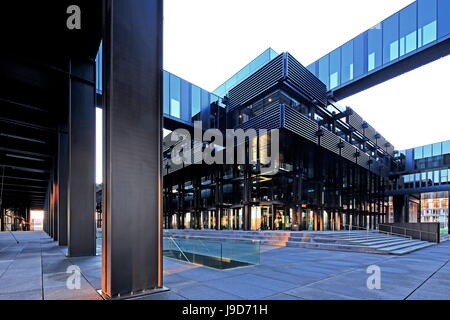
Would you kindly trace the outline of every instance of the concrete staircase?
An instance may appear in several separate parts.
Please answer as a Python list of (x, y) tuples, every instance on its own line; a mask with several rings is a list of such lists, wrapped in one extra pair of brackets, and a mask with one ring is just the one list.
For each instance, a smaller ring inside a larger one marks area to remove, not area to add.
[(208, 241), (219, 241), (223, 242), (228, 241), (232, 242), (237, 241), (260, 241), (261, 244), (279, 246), (345, 251), (366, 253), (403, 255), (424, 248), (434, 245), (433, 243), (406, 238), (398, 236), (384, 234), (377, 231), (328, 231), (323, 232), (305, 231), (292, 232), (286, 231), (239, 231), (223, 230), (219, 231), (215, 230), (172, 230), (164, 230), (164, 235), (170, 235), (174, 237), (180, 237)]

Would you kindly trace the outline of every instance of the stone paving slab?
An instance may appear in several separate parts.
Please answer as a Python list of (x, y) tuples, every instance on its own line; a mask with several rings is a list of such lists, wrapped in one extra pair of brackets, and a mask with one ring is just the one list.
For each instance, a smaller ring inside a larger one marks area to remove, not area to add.
[[(11, 241), (12, 236), (10, 232), (0, 232), (0, 300), (53, 300), (76, 299), (90, 300), (91, 299), (101, 299), (94, 288), (85, 278), (81, 278), (81, 288), (78, 290), (69, 290), (66, 284), (68, 278), (71, 274), (66, 272), (68, 267), (73, 264), (65, 255), (63, 250), (45, 234), (41, 232), (14, 232), (13, 234), (20, 242)], [(96, 275), (102, 269), (95, 269)]]
[[(450, 299), (450, 241), (403, 256), (386, 256), (363, 253), (331, 251), (261, 245), (261, 264), (257, 265), (225, 270), (218, 270), (164, 257), (164, 284), (171, 290), (155, 294), (139, 299), (158, 300), (208, 299), (218, 300), (223, 299), (239, 300), (246, 299), (298, 300), (303, 299), (327, 300), (366, 299)], [(67, 247), (60, 247), (43, 233), (14, 233), (20, 242), (12, 241), (10, 233), (0, 233), (0, 300), (15, 299), (33, 300), (86, 299), (102, 299), (95, 290), (101, 287), (101, 256), (74, 258), (66, 258)], [(66, 270), (69, 265), (79, 265), (83, 276), (80, 290), (69, 290), (65, 284), (68, 276)], [(369, 290), (366, 284), (368, 276), (367, 269), (371, 265), (378, 265), (381, 271), (381, 290)], [(96, 246), (101, 249), (101, 239)]]

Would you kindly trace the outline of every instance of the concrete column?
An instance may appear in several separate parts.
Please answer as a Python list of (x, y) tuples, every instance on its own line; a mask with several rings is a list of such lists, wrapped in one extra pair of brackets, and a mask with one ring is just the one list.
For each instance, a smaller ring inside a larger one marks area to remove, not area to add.
[(161, 162), (162, 120), (162, 26), (163, 4), (162, 0), (105, 0), (105, 32), (103, 38), (103, 87), (105, 130), (105, 163), (103, 201), (104, 214), (103, 237), (102, 291), (105, 296), (115, 298), (149, 293), (162, 287), (162, 177)]
[(71, 60), (70, 65), (70, 77), (69, 82), (70, 104), (69, 143), (69, 201), (68, 230), (68, 254), (73, 257), (82, 256), (92, 256), (96, 254), (95, 202), (95, 96), (95, 61), (81, 61)]

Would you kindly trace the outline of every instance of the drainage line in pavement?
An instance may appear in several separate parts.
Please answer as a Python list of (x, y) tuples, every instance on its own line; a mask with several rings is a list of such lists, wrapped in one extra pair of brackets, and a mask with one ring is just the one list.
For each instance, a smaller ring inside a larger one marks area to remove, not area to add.
[(429, 280), (438, 272), (450, 262), (450, 260), (447, 260), (443, 265), (434, 272), (426, 279), (415, 289), (402, 300), (406, 300), (413, 294)]

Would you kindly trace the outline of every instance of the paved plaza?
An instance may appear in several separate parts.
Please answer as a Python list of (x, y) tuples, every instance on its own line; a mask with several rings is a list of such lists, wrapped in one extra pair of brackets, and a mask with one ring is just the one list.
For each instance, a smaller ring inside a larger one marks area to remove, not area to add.
[[(310, 299), (318, 300), (341, 299), (450, 299), (450, 240), (446, 242), (402, 256), (382, 255), (283, 247), (261, 246), (261, 264), (257, 265), (225, 270), (219, 270), (190, 264), (164, 257), (164, 284), (171, 290), (145, 297), (147, 299)], [(18, 245), (9, 231), (0, 234), (0, 300), (11, 299), (41, 300), (68, 299), (101, 299), (96, 290), (101, 287), (101, 256), (77, 258), (66, 258), (67, 247), (59, 247), (46, 234), (39, 232), (13, 233), (19, 241)], [(82, 276), (80, 290), (69, 290), (66, 283), (70, 273), (65, 273), (70, 265), (77, 265), (81, 270)], [(380, 266), (381, 274), (381, 289), (368, 289), (366, 284), (368, 276), (367, 267), (372, 265)]]

